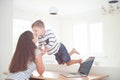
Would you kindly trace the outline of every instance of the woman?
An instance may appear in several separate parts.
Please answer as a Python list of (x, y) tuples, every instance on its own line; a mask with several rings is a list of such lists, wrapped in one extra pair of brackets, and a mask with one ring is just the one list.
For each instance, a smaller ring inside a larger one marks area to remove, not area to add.
[(32, 73), (36, 68), (38, 72), (41, 76), (44, 71), (44, 65), (42, 60), (42, 56), (40, 50), (38, 49), (37, 48), (35, 44), (37, 42), (37, 38), (34, 37), (31, 31), (25, 31), (24, 34), (23, 32), (19, 38), (16, 48), (15, 52), (10, 65), (9, 70), (10, 73), (8, 74), (7, 79), (20, 80), (29, 80), (30, 77)]

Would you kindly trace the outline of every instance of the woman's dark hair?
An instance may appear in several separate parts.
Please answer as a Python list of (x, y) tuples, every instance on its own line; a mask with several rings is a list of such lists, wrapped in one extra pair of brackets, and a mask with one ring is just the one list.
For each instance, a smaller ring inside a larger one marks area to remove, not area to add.
[(32, 28), (35, 26), (42, 28), (43, 27), (44, 29), (45, 26), (43, 22), (44, 21), (38, 20), (37, 20), (32, 24)]
[(26, 70), (28, 65), (28, 63), (33, 61), (34, 63), (35, 59), (35, 55), (34, 51), (36, 47), (35, 43), (32, 41), (33, 37), (33, 35), (31, 31), (26, 31), (20, 35), (16, 48), (15, 53), (14, 51), (14, 55), (11, 62), (9, 69), (10, 72), (13, 73)]

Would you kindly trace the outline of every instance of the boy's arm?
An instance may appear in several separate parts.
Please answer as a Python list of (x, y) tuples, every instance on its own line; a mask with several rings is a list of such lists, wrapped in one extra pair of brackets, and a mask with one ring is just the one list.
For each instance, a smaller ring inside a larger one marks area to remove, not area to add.
[(56, 36), (53, 31), (49, 30), (49, 32), (47, 36), (48, 39), (46, 40), (47, 46), (46, 44), (46, 48), (47, 52), (51, 47), (53, 47), (56, 42), (57, 41)]
[(47, 53), (49, 49), (47, 48), (49, 47), (45, 47), (44, 52)]
[(46, 47), (43, 48), (45, 49), (39, 48), (42, 53), (42, 56), (46, 54), (47, 53), (49, 49)]
[(40, 44), (39, 43), (38, 47), (41, 52), (42, 57), (45, 53), (45, 50), (43, 49), (44, 45)]

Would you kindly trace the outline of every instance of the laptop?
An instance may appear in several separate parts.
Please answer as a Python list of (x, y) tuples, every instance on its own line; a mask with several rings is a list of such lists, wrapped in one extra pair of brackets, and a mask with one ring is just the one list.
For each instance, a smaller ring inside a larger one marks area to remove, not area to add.
[(72, 78), (73, 77), (77, 77), (88, 76), (88, 75), (90, 71), (95, 58), (96, 57), (91, 57), (87, 58), (84, 62), (82, 62), (78, 70), (78, 72), (74, 73), (64, 73), (60, 75), (63, 75), (65, 77)]

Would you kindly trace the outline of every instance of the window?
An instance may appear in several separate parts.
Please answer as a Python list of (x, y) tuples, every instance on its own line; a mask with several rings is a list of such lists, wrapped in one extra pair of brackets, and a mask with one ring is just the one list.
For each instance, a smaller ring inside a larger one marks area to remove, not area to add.
[[(98, 57), (103, 55), (102, 53), (103, 53), (103, 41), (102, 40), (103, 40), (103, 32), (102, 32), (103, 30), (102, 30), (103, 28), (102, 28), (102, 24), (100, 23), (91, 24), (89, 25), (89, 36), (91, 36), (89, 37), (89, 41), (90, 41), (90, 54)], [(102, 54), (102, 55), (101, 54)]]
[(102, 28), (103, 30), (102, 25), (102, 23), (95, 23), (91, 24), (77, 24), (73, 26), (73, 33), (74, 43), (74, 47), (78, 49), (76, 50), (80, 50), (78, 51), (82, 53), (80, 55), (83, 57), (93, 56), (100, 57), (102, 56), (103, 58), (103, 40), (102, 42), (103, 38), (103, 34), (102, 30), (103, 32)]

